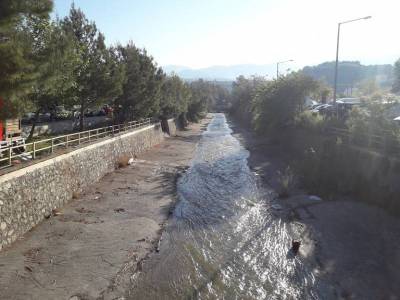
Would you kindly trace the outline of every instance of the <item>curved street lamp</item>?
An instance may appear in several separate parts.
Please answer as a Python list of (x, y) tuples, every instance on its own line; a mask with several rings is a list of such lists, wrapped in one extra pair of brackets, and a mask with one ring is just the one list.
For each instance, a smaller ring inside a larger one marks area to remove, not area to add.
[(359, 18), (341, 22), (338, 23), (337, 43), (336, 56), (335, 70), (334, 85), (334, 91), (333, 100), (334, 104), (336, 103), (337, 87), (338, 68), (338, 63), (339, 49), (340, 31), (340, 27), (343, 23), (344, 24), (357, 21), (370, 19), (371, 17), (372, 16), (368, 16), (360, 18)]
[(279, 76), (279, 64), (285, 63), (288, 62), (292, 62), (295, 60), (291, 59), (289, 60), (281, 61), (276, 63), (277, 68), (276, 69), (277, 76), (276, 77), (278, 80)]

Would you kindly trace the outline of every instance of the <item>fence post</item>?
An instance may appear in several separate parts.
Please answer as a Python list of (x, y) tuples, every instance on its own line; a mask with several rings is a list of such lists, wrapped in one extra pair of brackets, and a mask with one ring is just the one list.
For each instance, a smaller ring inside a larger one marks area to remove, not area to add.
[(69, 139), (69, 135), (66, 135), (66, 146), (68, 149)]
[(90, 129), (88, 132), (88, 140), (90, 143), (90, 137), (91, 137), (90, 133)]
[(388, 139), (386, 133), (383, 137), (383, 146), (382, 144), (383, 148), (382, 151), (385, 155), (388, 151)]
[(97, 129), (96, 132), (96, 139), (99, 139), (99, 129)]
[(12, 149), (10, 146), (8, 150), (9, 153), (7, 154), (9, 154), (8, 157), (9, 158), (8, 161), (10, 167), (12, 164)]
[(32, 158), (35, 159), (36, 157), (36, 144), (34, 141), (32, 145), (33, 149), (32, 154)]
[(54, 140), (52, 137), (51, 142), (51, 153), (55, 152), (54, 151)]
[(78, 136), (78, 145), (82, 144), (81, 143), (81, 134), (79, 131)]

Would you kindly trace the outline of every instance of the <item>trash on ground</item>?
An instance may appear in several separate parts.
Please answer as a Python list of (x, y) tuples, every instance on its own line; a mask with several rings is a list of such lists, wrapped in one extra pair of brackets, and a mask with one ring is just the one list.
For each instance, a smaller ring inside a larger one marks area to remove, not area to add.
[(319, 197), (315, 195), (310, 195), (309, 198), (309, 200), (316, 201), (321, 201), (323, 200)]
[(55, 216), (57, 216), (62, 215), (61, 211), (58, 209), (53, 209), (52, 211), (52, 215)]

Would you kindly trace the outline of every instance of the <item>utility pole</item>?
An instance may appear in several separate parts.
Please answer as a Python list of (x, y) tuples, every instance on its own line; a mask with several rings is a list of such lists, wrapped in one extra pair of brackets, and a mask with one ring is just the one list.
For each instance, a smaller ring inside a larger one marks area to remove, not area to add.
[(289, 59), (291, 60), (281, 61), (276, 63), (276, 79), (280, 78), (279, 77), (279, 64), (285, 63), (288, 62), (292, 62), (295, 60)]
[(337, 85), (338, 71), (339, 55), (339, 51), (340, 33), (340, 29), (342, 24), (344, 24), (361, 20), (371, 19), (371, 16), (367, 16), (365, 17), (359, 18), (346, 21), (338, 23), (337, 39), (336, 56), (335, 68), (334, 83), (334, 88), (333, 103), (336, 104), (337, 94)]

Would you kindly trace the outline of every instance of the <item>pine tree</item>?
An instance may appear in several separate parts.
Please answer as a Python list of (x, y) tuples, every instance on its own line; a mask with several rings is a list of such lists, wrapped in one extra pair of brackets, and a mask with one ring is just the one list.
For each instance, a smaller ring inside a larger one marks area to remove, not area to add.
[(118, 58), (112, 53), (112, 49), (108, 49), (105, 44), (105, 39), (103, 34), (97, 30), (95, 23), (88, 20), (80, 9), (77, 9), (72, 5), (69, 16), (62, 21), (64, 31), (74, 39), (75, 50), (79, 57), (80, 62), (75, 69), (76, 85), (73, 89), (73, 95), (77, 104), (80, 105), (80, 129), (83, 130), (84, 124), (84, 115), (87, 109), (112, 101), (122, 93), (122, 84), (124, 80), (124, 71), (120, 64), (114, 59)]
[(118, 108), (118, 115), (121, 120), (145, 118), (147, 117), (158, 116), (160, 107), (161, 91), (162, 80), (164, 76), (162, 69), (158, 68), (152, 57), (148, 56), (146, 51), (137, 48), (132, 42), (125, 46), (118, 46), (119, 55), (122, 61), (125, 65), (126, 73), (126, 81), (123, 87), (123, 94), (117, 99), (116, 104)]
[(30, 38), (29, 33), (25, 31), (23, 24), (30, 17), (35, 17), (44, 19), (48, 19), (53, 4), (51, 0), (37, 0), (33, 1), (25, 0), (0, 0), (0, 95), (4, 102), (4, 106), (0, 113), (0, 119), (13, 116), (17, 114), (20, 108), (25, 105), (21, 99), (35, 79), (35, 72), (33, 64), (31, 60), (31, 48), (29, 42)]

